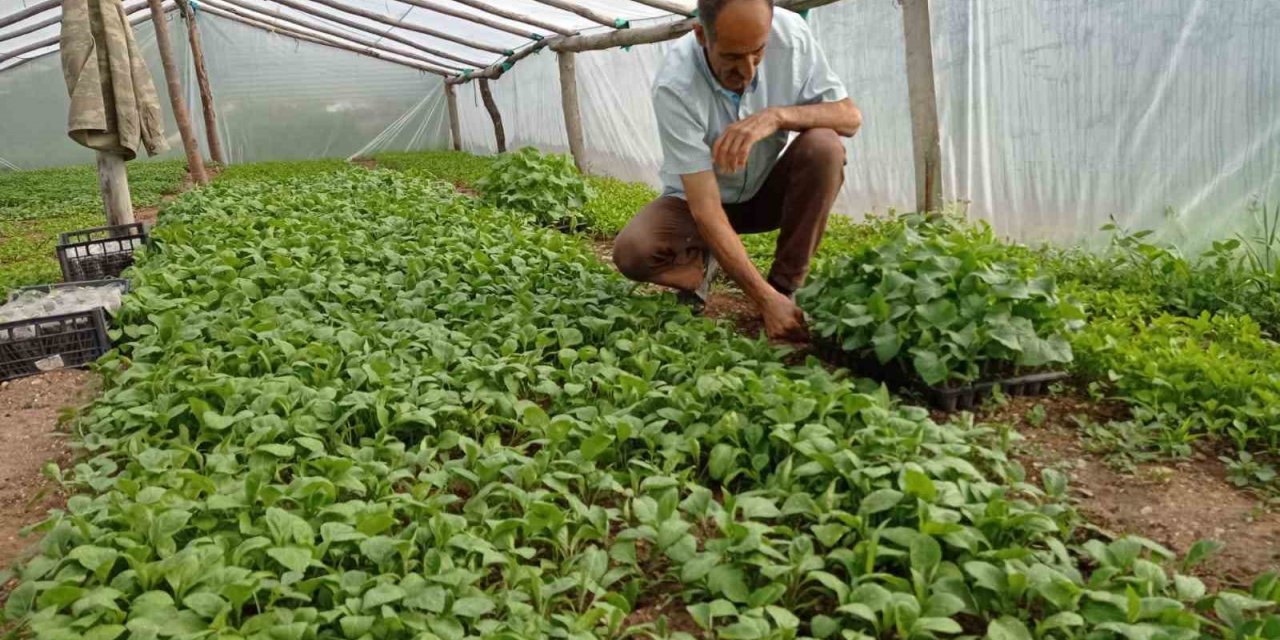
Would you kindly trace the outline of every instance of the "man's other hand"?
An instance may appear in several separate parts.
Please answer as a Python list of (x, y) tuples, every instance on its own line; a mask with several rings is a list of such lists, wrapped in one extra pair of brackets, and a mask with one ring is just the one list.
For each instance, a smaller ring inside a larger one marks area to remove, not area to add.
[(731, 124), (713, 145), (712, 152), (713, 163), (722, 174), (737, 173), (745, 168), (752, 147), (758, 142), (777, 132), (781, 125), (778, 113), (773, 109), (766, 109)]
[(794, 342), (802, 342), (807, 341), (809, 337), (803, 312), (794, 302), (784, 295), (775, 292), (760, 304), (760, 310), (764, 319), (767, 336), (773, 340), (782, 340)]

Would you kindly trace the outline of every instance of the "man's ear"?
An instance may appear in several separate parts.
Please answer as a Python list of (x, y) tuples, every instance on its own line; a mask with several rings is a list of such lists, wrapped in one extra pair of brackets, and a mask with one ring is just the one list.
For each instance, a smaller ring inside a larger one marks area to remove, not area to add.
[(694, 33), (699, 45), (705, 48), (707, 46), (706, 35), (703, 26), (700, 21), (695, 21), (693, 28)]

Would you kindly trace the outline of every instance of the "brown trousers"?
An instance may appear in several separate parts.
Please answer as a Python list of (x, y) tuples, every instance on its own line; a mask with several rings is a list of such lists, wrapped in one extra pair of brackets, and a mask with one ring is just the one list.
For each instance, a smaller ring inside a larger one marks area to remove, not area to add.
[[(757, 194), (747, 202), (723, 205), (731, 225), (740, 235), (780, 230), (774, 262), (767, 280), (778, 290), (789, 294), (802, 286), (825, 229), (828, 215), (843, 181), (845, 150), (840, 137), (832, 129), (813, 129), (801, 133), (784, 153)], [(694, 263), (703, 264), (708, 249), (698, 230), (687, 201), (674, 196), (665, 196), (652, 201), (631, 220), (615, 240), (614, 261), (621, 272), (630, 279), (645, 282), (670, 269)]]

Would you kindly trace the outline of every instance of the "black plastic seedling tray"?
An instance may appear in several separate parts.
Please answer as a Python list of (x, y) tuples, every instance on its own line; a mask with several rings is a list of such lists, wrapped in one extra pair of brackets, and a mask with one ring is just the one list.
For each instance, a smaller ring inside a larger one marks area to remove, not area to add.
[(148, 243), (148, 232), (143, 222), (80, 230), (61, 234), (56, 252), (62, 271), (64, 281), (73, 282), (94, 281), (117, 278), (133, 264), (135, 251)]
[(994, 393), (996, 386), (1007, 396), (1035, 396), (1045, 394), (1051, 384), (1068, 378), (1069, 374), (1057, 371), (1040, 372), (974, 383), (957, 387), (939, 387), (926, 385), (897, 366), (881, 364), (877, 361), (858, 356), (830, 343), (821, 343), (816, 347), (820, 356), (831, 363), (848, 369), (860, 376), (871, 378), (884, 383), (894, 390), (912, 392), (922, 396), (936, 409), (947, 412), (975, 409)]
[[(85, 366), (107, 352), (112, 346), (108, 333), (109, 323), (107, 314), (101, 307), (72, 313), (43, 316), (0, 324), (0, 382), (37, 374), (47, 370)], [(62, 288), (116, 285), (128, 292), (128, 281), (116, 279), (88, 282), (64, 283), (26, 287), (20, 290), (49, 291)], [(12, 292), (8, 300), (14, 299), (19, 292)]]

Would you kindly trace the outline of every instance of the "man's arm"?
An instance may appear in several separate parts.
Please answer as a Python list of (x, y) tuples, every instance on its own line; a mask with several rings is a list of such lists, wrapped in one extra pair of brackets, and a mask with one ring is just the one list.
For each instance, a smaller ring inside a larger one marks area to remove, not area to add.
[(846, 98), (841, 101), (781, 107), (771, 107), (736, 122), (728, 127), (714, 145), (712, 151), (713, 163), (724, 173), (735, 173), (745, 168), (751, 148), (758, 142), (780, 130), (801, 131), (818, 128), (829, 128), (846, 137), (853, 137), (862, 125), (862, 114), (851, 99)]
[(806, 334), (802, 312), (792, 301), (775, 290), (760, 274), (752, 263), (743, 243), (731, 225), (724, 210), (715, 173), (708, 171), (681, 176), (689, 206), (700, 234), (723, 269), (743, 290), (762, 313), (769, 338), (801, 340)]
[(777, 129), (792, 131), (804, 131), (817, 128), (830, 128), (845, 137), (853, 137), (862, 125), (862, 113), (849, 97), (839, 101), (814, 104), (772, 108), (765, 111), (774, 111), (779, 124)]

